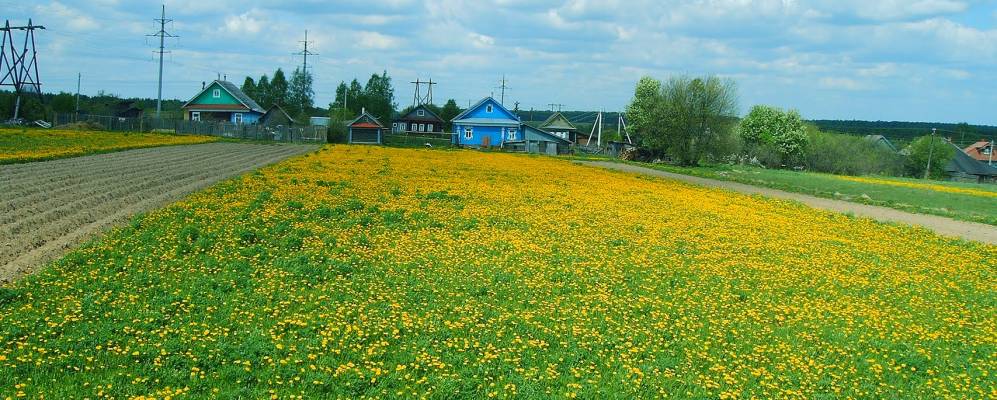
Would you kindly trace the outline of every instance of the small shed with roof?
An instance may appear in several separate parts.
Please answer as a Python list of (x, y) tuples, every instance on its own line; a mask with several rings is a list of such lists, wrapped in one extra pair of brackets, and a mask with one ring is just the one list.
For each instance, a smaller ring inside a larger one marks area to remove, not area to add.
[(363, 110), (360, 116), (346, 124), (348, 128), (348, 143), (355, 144), (381, 144), (383, 140), (383, 133), (384, 127), (374, 116)]
[(945, 171), (951, 180), (956, 181), (983, 183), (988, 183), (997, 182), (997, 168), (975, 159), (953, 143), (948, 143), (955, 148), (955, 155), (945, 167)]

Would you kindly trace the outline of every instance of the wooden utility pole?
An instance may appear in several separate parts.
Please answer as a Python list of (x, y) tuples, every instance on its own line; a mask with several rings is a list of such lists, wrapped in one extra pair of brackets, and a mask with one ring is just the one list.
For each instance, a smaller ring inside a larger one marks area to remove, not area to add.
[(923, 179), (928, 179), (929, 177), (931, 166), (933, 155), (933, 151), (934, 145), (933, 145), (936, 132), (936, 128), (932, 128), (931, 138), (930, 142), (929, 151), (929, 156), (927, 162), (926, 168)]

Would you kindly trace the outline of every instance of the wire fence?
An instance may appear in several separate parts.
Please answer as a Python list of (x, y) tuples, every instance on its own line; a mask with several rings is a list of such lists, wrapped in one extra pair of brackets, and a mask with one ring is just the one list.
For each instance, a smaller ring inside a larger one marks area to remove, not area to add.
[(238, 139), (286, 142), (328, 142), (328, 128), (323, 126), (300, 126), (245, 124), (236, 124), (228, 122), (196, 121), (177, 119), (135, 118), (94, 115), (56, 114), (52, 125), (58, 127), (73, 124), (87, 124), (92, 125), (93, 129), (122, 132), (157, 132), (192, 135), (204, 135)]

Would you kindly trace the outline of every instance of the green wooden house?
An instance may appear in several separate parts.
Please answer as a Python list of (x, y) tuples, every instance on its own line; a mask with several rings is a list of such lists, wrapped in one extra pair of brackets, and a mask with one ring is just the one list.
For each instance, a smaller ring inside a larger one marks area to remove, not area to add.
[(203, 86), (201, 91), (182, 106), (185, 120), (199, 121), (222, 122), (237, 124), (255, 124), (265, 113), (261, 106), (232, 83), (224, 80), (217, 80)]

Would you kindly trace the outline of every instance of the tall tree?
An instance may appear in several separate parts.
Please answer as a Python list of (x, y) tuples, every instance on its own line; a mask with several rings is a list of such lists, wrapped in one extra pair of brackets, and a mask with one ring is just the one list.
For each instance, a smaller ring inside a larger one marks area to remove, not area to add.
[[(721, 138), (727, 137), (732, 131), (737, 115), (737, 101), (736, 88), (733, 81), (711, 76), (703, 78), (684, 77), (674, 77), (663, 83), (656, 83), (652, 78), (642, 79), (635, 91), (635, 98), (629, 107), (632, 126), (644, 130), (639, 131), (648, 147), (655, 151), (667, 153), (675, 162), (684, 165), (698, 165), (705, 155), (717, 152)], [(660, 85), (659, 95), (652, 96), (654, 88)]]
[(334, 109), (345, 108), (345, 98), (348, 91), (348, 87), (345, 82), (341, 82), (337, 87), (335, 93), (335, 100), (330, 105), (330, 110)]
[(265, 74), (260, 77), (257, 83), (256, 88), (257, 97), (253, 98), (263, 107), (267, 109), (273, 105), (271, 94), (271, 86), (268, 78), (266, 74)]
[(246, 95), (259, 103), (260, 102), (257, 94), (257, 90), (256, 85), (252, 77), (247, 76), (242, 84), (241, 89)]
[(273, 77), (270, 82), (270, 88), (269, 93), (270, 101), (274, 104), (282, 106), (286, 106), (289, 102), (289, 84), (282, 69), (278, 68), (275, 72)]
[(441, 109), (439, 115), (446, 125), (444, 127), (447, 132), (452, 131), (452, 124), (451, 120), (457, 116), (462, 110), (457, 104), (454, 99), (449, 99)]
[(304, 116), (314, 104), (314, 100), (313, 79), (311, 73), (307, 71), (303, 71), (298, 67), (292, 72), (292, 76), (289, 87), (288, 106), (295, 116)]
[(363, 107), (366, 100), (364, 94), (363, 88), (357, 79), (353, 79), (349, 86), (345, 100), (346, 108), (356, 115), (358, 115)]
[(954, 158), (956, 149), (948, 143), (945, 139), (928, 135), (916, 139), (908, 148), (909, 155), (905, 159), (904, 166), (905, 172), (910, 176), (918, 178), (924, 177), (925, 171), (928, 167), (928, 161), (930, 157), (930, 165), (929, 178), (934, 179), (942, 179), (945, 175), (945, 166)]
[(390, 120), (395, 109), (393, 89), (391, 83), (391, 79), (385, 70), (381, 75), (373, 74), (368, 81), (364, 89), (364, 105), (370, 113), (379, 119), (383, 123)]

